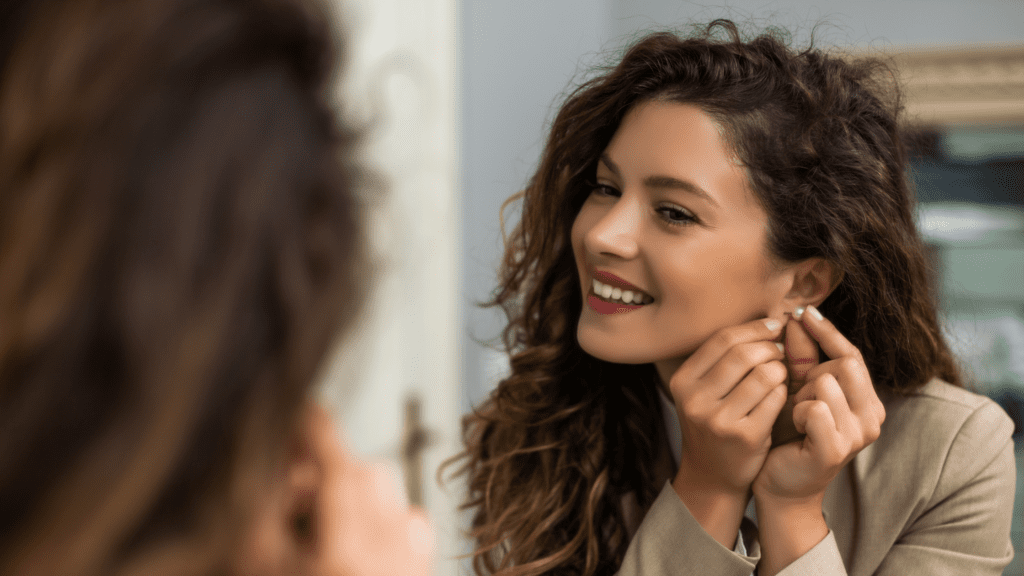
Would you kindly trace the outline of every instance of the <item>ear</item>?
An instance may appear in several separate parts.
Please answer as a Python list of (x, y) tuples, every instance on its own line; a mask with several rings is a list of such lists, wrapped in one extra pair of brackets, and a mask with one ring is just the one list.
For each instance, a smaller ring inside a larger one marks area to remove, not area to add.
[(313, 547), (312, 534), (317, 502), (322, 488), (323, 475), (320, 448), (313, 421), (321, 416), (312, 412), (316, 409), (311, 407), (305, 409), (293, 436), (289, 440), (288, 452), (263, 497), (252, 503), (254, 507), (249, 525), (245, 526), (234, 561), (233, 573), (257, 576), (272, 576), (307, 573)]
[(838, 285), (841, 280), (842, 276), (831, 263), (822, 258), (811, 258), (792, 265), (786, 273), (786, 277), (790, 284), (779, 305), (782, 311), (789, 312), (798, 307), (810, 305), (819, 306), (831, 293)]
[(362, 576), (426, 576), (430, 573), (433, 543), (432, 531), (422, 513), (409, 509), (400, 490), (401, 485), (390, 471), (382, 466), (363, 463), (349, 454), (331, 418), (323, 409), (310, 403), (301, 420), (290, 461), (272, 496), (257, 504), (259, 514), (243, 549), (236, 573), (250, 575), (358, 574)]

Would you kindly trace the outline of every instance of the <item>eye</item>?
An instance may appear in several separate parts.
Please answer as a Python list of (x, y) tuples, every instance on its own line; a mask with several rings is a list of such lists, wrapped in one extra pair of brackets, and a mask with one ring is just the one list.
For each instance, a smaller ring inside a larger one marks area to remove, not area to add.
[(683, 226), (697, 223), (699, 221), (694, 214), (688, 210), (679, 206), (673, 205), (661, 205), (656, 210), (669, 225), (676, 226)]
[(621, 197), (621, 191), (607, 184), (591, 183), (589, 186), (591, 191), (591, 195), (610, 197)]

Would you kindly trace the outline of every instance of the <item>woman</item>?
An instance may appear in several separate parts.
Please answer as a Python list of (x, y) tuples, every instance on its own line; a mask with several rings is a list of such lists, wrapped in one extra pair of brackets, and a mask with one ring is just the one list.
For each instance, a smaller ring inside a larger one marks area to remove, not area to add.
[(310, 404), (314, 375), (337, 334), (355, 315), (363, 290), (360, 211), (354, 188), (350, 132), (340, 128), (329, 101), (333, 69), (332, 32), (319, 10), (295, 0), (23, 0), (4, 2), (0, 51), (0, 423), (0, 573), (7, 575), (427, 574), (424, 522), (403, 507), (378, 473), (347, 456), (324, 413)]
[(716, 21), (690, 39), (655, 33), (631, 46), (618, 64), (571, 93), (555, 119), (538, 171), (522, 195), (522, 221), (508, 243), (495, 300), (510, 316), (504, 339), (511, 357), (511, 374), (465, 422), (464, 469), (468, 481), (477, 574), (749, 575), (856, 574), (999, 574), (1012, 557), (1009, 530), (1014, 487), (1012, 423), (993, 402), (962, 389), (956, 365), (940, 333), (920, 238), (915, 230), (898, 103), (886, 66), (870, 61), (850, 61), (812, 49), (796, 53), (770, 33), (744, 43), (732, 22)]

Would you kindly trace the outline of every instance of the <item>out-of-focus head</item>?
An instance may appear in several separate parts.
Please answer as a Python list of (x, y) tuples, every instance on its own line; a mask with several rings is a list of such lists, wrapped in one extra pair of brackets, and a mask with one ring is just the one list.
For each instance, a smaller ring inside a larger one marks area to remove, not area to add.
[(319, 364), (337, 334), (358, 310), (362, 292), (359, 206), (352, 191), (351, 136), (340, 126), (329, 102), (335, 59), (332, 31), (320, 9), (298, 0), (24, 0), (5, 3), (0, 65), (0, 429), (0, 574), (203, 574), (224, 571), (254, 504), (276, 480)]

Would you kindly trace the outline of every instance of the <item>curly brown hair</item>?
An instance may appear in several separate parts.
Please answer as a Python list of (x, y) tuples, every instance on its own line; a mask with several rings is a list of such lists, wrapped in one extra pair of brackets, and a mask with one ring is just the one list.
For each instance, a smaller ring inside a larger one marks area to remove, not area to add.
[(339, 124), (330, 99), (336, 49), (327, 14), (300, 0), (10, 0), (0, 22), (0, 367), (0, 571), (8, 575), (224, 574), (253, 509), (277, 482), (321, 361), (363, 295), (360, 206), (353, 189), (352, 133)]
[(478, 542), (473, 561), (476, 574), (609, 574), (617, 570), (629, 542), (621, 501), (629, 493), (644, 510), (655, 498), (653, 465), (664, 435), (652, 365), (619, 366), (587, 355), (575, 340), (582, 300), (569, 236), (573, 221), (592, 186), (598, 160), (627, 112), (644, 101), (658, 100), (694, 104), (718, 122), (739, 159), (746, 165), (751, 186), (769, 217), (769, 251), (783, 263), (821, 257), (842, 274), (840, 283), (819, 308), (863, 354), (876, 388), (906, 394), (936, 376), (959, 385), (958, 369), (940, 333), (926, 258), (914, 223), (913, 200), (900, 121), (901, 103), (893, 72), (883, 60), (845, 58), (812, 47), (793, 51), (777, 30), (744, 41), (734, 23), (718, 20), (685, 39), (671, 33), (652, 33), (629, 47), (619, 62), (571, 92), (554, 120), (538, 169), (523, 193), (521, 222), (507, 242), (498, 289), (489, 305), (502, 306), (509, 320), (503, 338), (512, 369), (486, 402), (463, 420), (465, 451), (451, 462), (465, 461), (458, 472), (467, 476), (469, 496), (463, 507), (474, 511), (471, 535)]

